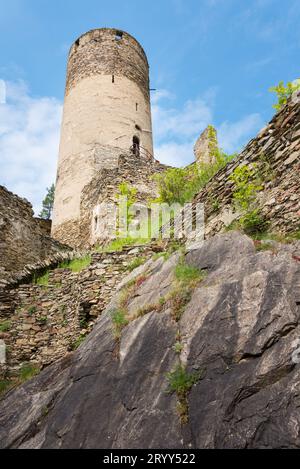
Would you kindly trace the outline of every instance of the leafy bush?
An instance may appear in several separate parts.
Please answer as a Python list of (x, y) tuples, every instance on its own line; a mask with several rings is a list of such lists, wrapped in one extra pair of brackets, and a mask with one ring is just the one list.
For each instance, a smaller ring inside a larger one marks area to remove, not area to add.
[(251, 211), (242, 216), (239, 220), (241, 227), (245, 233), (250, 235), (259, 233), (263, 233), (267, 230), (268, 224), (264, 217), (263, 218), (258, 209), (255, 209)]
[(278, 85), (270, 88), (269, 91), (272, 92), (276, 93), (278, 101), (277, 103), (273, 105), (273, 109), (274, 108), (278, 111), (282, 109), (287, 102), (290, 96), (296, 91), (300, 89), (300, 79), (298, 79), (293, 82), (287, 82), (286, 86), (284, 85), (284, 81), (280, 81)]
[(252, 234), (265, 231), (268, 224), (265, 219), (261, 214), (257, 204), (257, 193), (263, 189), (262, 183), (258, 175), (256, 165), (252, 165), (252, 167), (245, 165), (236, 168), (230, 177), (230, 180), (234, 183), (233, 200), (235, 209), (241, 213), (241, 215), (238, 221), (233, 223), (232, 228), (240, 228), (248, 234)]
[(236, 209), (246, 212), (250, 209), (256, 201), (257, 197), (257, 193), (263, 188), (261, 182), (257, 177), (256, 165), (252, 165), (252, 167), (246, 165), (242, 166), (238, 166), (231, 175), (229, 179), (234, 183), (234, 187), (233, 198)]
[(200, 380), (201, 376), (201, 372), (188, 373), (184, 366), (182, 364), (178, 364), (174, 371), (167, 374), (167, 378), (169, 382), (168, 388), (168, 392), (173, 393), (171, 392), (175, 392), (179, 396), (183, 396), (187, 394), (193, 386)]
[(235, 157), (235, 155), (228, 155), (213, 145), (213, 153), (212, 157), (214, 162), (212, 164), (196, 163), (186, 168), (171, 168), (160, 174), (154, 176), (154, 180), (157, 182), (159, 194), (159, 197), (156, 202), (172, 204), (175, 203), (182, 205), (192, 200), (195, 195), (201, 190), (216, 173)]

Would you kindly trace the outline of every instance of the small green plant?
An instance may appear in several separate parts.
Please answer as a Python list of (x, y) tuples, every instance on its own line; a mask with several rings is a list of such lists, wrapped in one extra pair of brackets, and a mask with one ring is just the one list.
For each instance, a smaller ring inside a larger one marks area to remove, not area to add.
[(257, 204), (257, 193), (263, 189), (262, 182), (257, 173), (257, 166), (255, 165), (250, 166), (244, 165), (236, 168), (230, 177), (230, 180), (234, 183), (233, 196), (234, 207), (241, 215), (238, 221), (232, 224), (231, 228), (241, 228), (246, 234), (252, 234), (266, 231), (268, 224), (264, 217), (261, 214)]
[(174, 276), (175, 274), (175, 283), (174, 287), (168, 296), (167, 300), (170, 301), (173, 319), (178, 323), (181, 318), (183, 313), (186, 306), (190, 301), (192, 296), (193, 291), (197, 284), (203, 280), (207, 273), (187, 264), (183, 255), (180, 260), (175, 269)]
[(40, 372), (40, 368), (38, 366), (31, 363), (23, 363), (21, 367), (19, 373), (19, 378), (21, 381), (22, 382), (29, 380), (35, 376)]
[(82, 271), (84, 269), (90, 266), (91, 262), (91, 257), (92, 256), (88, 255), (81, 258), (74, 259), (70, 261), (64, 262), (59, 265), (59, 268), (63, 269), (67, 269), (73, 272), (74, 273), (78, 273)]
[(81, 334), (76, 340), (72, 342), (70, 347), (72, 351), (73, 351), (77, 350), (84, 341), (86, 338), (86, 334)]
[(167, 301), (165, 297), (161, 297), (159, 300), (159, 305), (162, 307), (165, 305)]
[(48, 271), (43, 274), (39, 275), (34, 275), (33, 282), (35, 284), (43, 287), (47, 287), (49, 283), (49, 271)]
[(5, 321), (1, 321), (0, 324), (0, 332), (4, 333), (10, 331), (12, 325), (11, 321), (7, 320)]
[(131, 272), (142, 265), (146, 262), (146, 258), (142, 257), (134, 259), (127, 267), (126, 270), (129, 270), (127, 271)]
[(273, 109), (274, 108), (278, 111), (282, 109), (294, 92), (300, 89), (300, 79), (297, 79), (293, 82), (287, 82), (286, 86), (285, 84), (284, 86), (284, 81), (280, 81), (278, 85), (270, 88), (269, 91), (274, 93), (277, 95), (277, 99), (278, 99), (277, 103), (273, 105)]
[(176, 368), (171, 372), (167, 373), (167, 378), (169, 383), (168, 388), (168, 392), (171, 393), (175, 392), (179, 395), (184, 395), (200, 380), (202, 373), (198, 372), (188, 373), (186, 369), (182, 364), (178, 364)]
[(169, 300), (171, 305), (172, 314), (172, 318), (177, 322), (179, 322), (184, 312), (186, 305), (190, 302), (192, 295), (193, 288), (188, 286), (178, 285), (172, 290), (169, 296)]
[(179, 363), (175, 369), (171, 372), (167, 374), (168, 384), (168, 393), (176, 393), (178, 401), (177, 404), (177, 410), (182, 424), (184, 425), (188, 423), (188, 394), (193, 386), (198, 383), (202, 376), (201, 372), (188, 373), (186, 369), (183, 365)]
[(265, 219), (260, 213), (259, 209), (255, 209), (251, 211), (242, 216), (239, 220), (240, 225), (244, 232), (249, 235), (257, 233), (264, 233), (268, 227), (268, 223)]
[(183, 346), (181, 342), (178, 341), (174, 344), (173, 349), (176, 354), (181, 354), (182, 350), (183, 350)]
[(39, 317), (37, 320), (40, 325), (46, 325), (48, 320), (49, 319), (45, 316), (41, 316), (43, 317)]
[(10, 390), (14, 386), (14, 382), (12, 380), (4, 379), (5, 380), (0, 380), (0, 398)]
[(30, 306), (28, 309), (28, 315), (32, 316), (33, 315), (37, 312), (37, 307), (35, 306)]
[(112, 322), (114, 326), (114, 331), (115, 337), (116, 339), (120, 339), (122, 331), (128, 324), (129, 322), (126, 317), (126, 313), (125, 311), (121, 309), (116, 309), (118, 310), (114, 310), (111, 314)]
[(178, 281), (184, 284), (190, 284), (191, 282), (198, 281), (202, 280), (204, 276), (204, 273), (197, 268), (189, 265), (185, 263), (185, 262), (182, 258), (175, 270), (175, 276)]

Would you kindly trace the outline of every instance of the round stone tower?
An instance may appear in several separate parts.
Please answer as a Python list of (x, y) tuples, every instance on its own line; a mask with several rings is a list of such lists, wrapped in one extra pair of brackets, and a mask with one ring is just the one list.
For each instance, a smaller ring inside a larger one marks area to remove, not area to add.
[(81, 195), (84, 188), (101, 169), (117, 168), (120, 155), (129, 151), (141, 158), (152, 158), (153, 150), (149, 83), (149, 67), (146, 55), (140, 44), (128, 33), (114, 29), (94, 29), (77, 39), (71, 48), (69, 55), (58, 166), (52, 228), (52, 236), (60, 241), (76, 246), (80, 244), (76, 240), (79, 236)]

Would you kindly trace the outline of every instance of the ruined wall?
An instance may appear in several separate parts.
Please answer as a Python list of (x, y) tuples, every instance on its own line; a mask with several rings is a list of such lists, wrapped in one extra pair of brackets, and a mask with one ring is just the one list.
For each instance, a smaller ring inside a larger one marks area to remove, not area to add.
[(27, 264), (36, 262), (56, 252), (68, 248), (50, 238), (51, 222), (33, 217), (32, 205), (27, 201), (10, 192), (2, 186), (0, 186), (0, 279), (7, 278), (12, 272), (16, 272), (20, 270)]
[[(93, 178), (99, 169), (115, 167), (117, 163), (115, 155), (129, 150), (133, 143), (133, 137), (139, 138), (140, 144), (148, 155), (153, 155), (152, 130), (149, 90), (149, 67), (145, 53), (136, 40), (126, 33), (122, 33), (112, 29), (100, 29), (89, 32), (77, 40), (71, 49), (68, 63), (66, 94), (65, 98), (56, 186), (52, 233), (53, 237), (61, 241), (66, 242), (64, 235), (69, 235), (74, 229), (74, 236), (77, 237), (78, 221), (80, 214), (80, 200), (82, 190)], [(66, 224), (67, 232), (62, 228), (62, 224)]]
[(4, 340), (8, 350), (6, 366), (0, 366), (0, 376), (16, 374), (21, 364), (29, 362), (43, 367), (64, 356), (76, 346), (76, 341), (87, 334), (92, 330), (96, 320), (101, 314), (112, 297), (115, 287), (121, 280), (132, 261), (138, 257), (142, 257), (146, 260), (161, 248), (155, 245), (148, 246), (124, 247), (122, 252), (113, 252), (109, 253), (93, 252), (91, 256), (91, 264), (80, 272), (74, 273), (66, 268), (59, 268), (58, 261), (64, 259), (72, 259), (79, 255), (74, 253), (57, 255), (45, 262), (38, 263), (31, 271), (31, 276), (40, 272), (48, 265), (49, 279), (48, 284), (44, 286), (33, 284), (26, 271), (4, 288), (0, 289), (0, 324), (7, 323), (7, 330), (0, 333), (0, 340)]
[(206, 227), (205, 226), (206, 235), (210, 236), (220, 231), (230, 224), (238, 215), (232, 208), (232, 193), (235, 185), (228, 179), (237, 166), (255, 163), (263, 181), (263, 189), (259, 194), (258, 200), (262, 213), (270, 223), (270, 230), (285, 233), (294, 232), (300, 229), (300, 186), (299, 182), (300, 168), (300, 95), (295, 94), (289, 102), (254, 139), (250, 141), (241, 154), (215, 175), (202, 191), (196, 196), (195, 201), (205, 204)]
[(117, 199), (116, 197), (120, 183), (125, 182), (130, 186), (134, 186), (137, 190), (137, 200), (141, 202), (145, 202), (149, 199), (153, 199), (158, 196), (156, 184), (152, 176), (165, 170), (167, 166), (161, 164), (152, 158), (148, 158), (144, 155), (137, 156), (131, 152), (124, 152), (112, 154), (115, 167), (110, 166), (97, 171), (91, 181), (83, 188), (80, 199), (80, 210), (78, 220), (65, 222), (55, 229), (55, 234), (58, 239), (64, 239), (64, 242), (74, 247), (82, 249), (95, 245), (97, 242), (93, 232), (93, 213), (96, 206), (104, 202), (109, 203), (116, 203)]

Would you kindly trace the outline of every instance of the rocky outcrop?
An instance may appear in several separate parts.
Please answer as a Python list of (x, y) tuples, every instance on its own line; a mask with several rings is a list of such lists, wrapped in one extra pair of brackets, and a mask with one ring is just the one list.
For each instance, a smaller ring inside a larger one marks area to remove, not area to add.
[[(161, 258), (149, 261), (122, 281), (110, 304), (98, 320), (94, 330), (78, 350), (44, 370), (39, 376), (8, 394), (0, 405), (0, 444), (2, 448), (267, 448), (300, 448), (300, 369), (297, 363), (297, 345), (300, 338), (300, 283), (299, 242), (289, 245), (273, 244), (271, 250), (257, 252), (252, 239), (235, 232), (213, 238), (185, 253), (185, 262), (207, 274), (194, 285), (182, 316), (174, 320), (172, 297), (175, 279), (174, 270), (180, 258), (178, 253), (167, 260)], [(170, 372), (178, 367), (178, 360), (186, 370), (187, 376), (196, 376), (186, 394), (186, 418), (184, 422), (179, 418), (176, 394), (169, 393)], [(111, 314), (126, 304), (129, 321), (117, 341)], [(181, 346), (174, 349), (174, 344), (179, 341)]]

